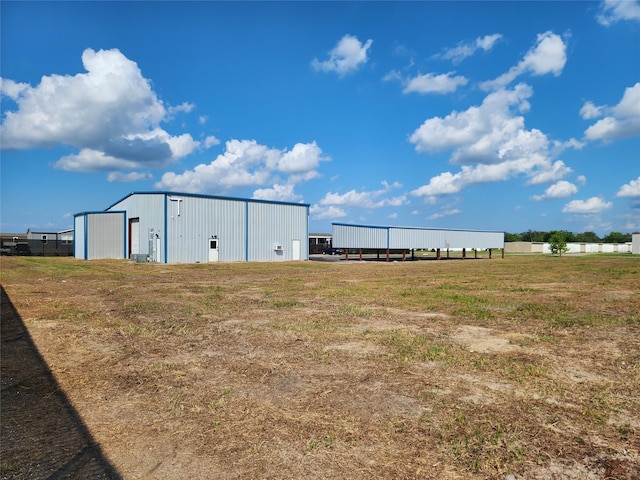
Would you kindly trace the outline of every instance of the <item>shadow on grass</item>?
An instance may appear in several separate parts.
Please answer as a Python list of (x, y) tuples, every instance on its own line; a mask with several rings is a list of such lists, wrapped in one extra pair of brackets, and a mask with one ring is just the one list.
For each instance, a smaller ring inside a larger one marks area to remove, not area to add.
[(2, 480), (19, 479), (121, 479), (120, 475), (105, 457), (65, 394), (59, 387), (52, 373), (38, 351), (23, 322), (4, 289), (0, 286), (1, 294), (1, 336), (0, 445), (0, 476)]

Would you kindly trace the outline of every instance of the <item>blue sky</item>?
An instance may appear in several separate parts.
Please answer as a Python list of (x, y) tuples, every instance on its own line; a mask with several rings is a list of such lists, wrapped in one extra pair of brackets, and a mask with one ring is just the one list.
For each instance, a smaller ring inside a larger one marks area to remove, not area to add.
[(640, 231), (640, 5), (637, 0), (611, 0), (603, 2), (226, 2), (1, 2), (1, 232), (71, 228), (75, 212), (102, 210), (132, 191), (172, 191), (310, 203), (310, 231), (331, 232), (331, 222), (508, 231), (567, 229), (576, 232)]

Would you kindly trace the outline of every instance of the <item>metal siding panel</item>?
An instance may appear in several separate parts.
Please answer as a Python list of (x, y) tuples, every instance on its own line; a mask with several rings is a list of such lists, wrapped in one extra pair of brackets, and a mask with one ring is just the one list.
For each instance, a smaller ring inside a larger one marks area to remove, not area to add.
[[(116, 210), (125, 210), (127, 219), (135, 218), (139, 218), (140, 244), (140, 254), (150, 254), (148, 238), (151, 227), (160, 237), (161, 250), (158, 258), (165, 258), (166, 238), (164, 220), (164, 194), (135, 194), (127, 197), (121, 201), (109, 208), (109, 211)], [(128, 252), (129, 233), (127, 224), (125, 235), (126, 237), (125, 252)]]
[(482, 249), (489, 248), (503, 248), (504, 244), (504, 234), (500, 232), (467, 231), (457, 230), (414, 229), (392, 229), (392, 237), (394, 241), (391, 248), (430, 248), (451, 249), (474, 248)]
[(215, 235), (219, 241), (219, 261), (244, 261), (245, 225), (245, 201), (214, 198), (170, 195), (168, 203), (167, 224), (169, 248), (168, 262), (173, 263), (181, 263), (208, 262), (208, 240)]
[(78, 259), (86, 259), (85, 254), (85, 231), (86, 215), (79, 215), (74, 218), (74, 257)]
[(418, 229), (394, 228), (396, 227), (390, 229), (390, 248), (393, 249), (430, 248), (439, 248), (435, 246), (435, 241), (433, 238), (433, 231)]
[[(241, 199), (185, 195), (166, 193), (141, 193), (128, 196), (112, 206), (109, 210), (126, 210), (128, 218), (140, 218), (141, 253), (149, 253), (148, 238), (150, 228), (161, 237), (161, 251), (159, 257), (169, 263), (208, 262), (208, 240), (215, 234), (219, 240), (219, 261), (246, 261), (288, 260), (292, 258), (292, 240), (300, 240), (300, 257), (308, 260), (308, 205), (264, 202), (257, 202)], [(278, 255), (273, 248), (276, 242), (282, 242), (283, 248), (282, 255)]]
[(333, 224), (333, 246), (337, 248), (349, 248), (394, 249), (429, 248), (451, 249), (472, 248), (482, 249), (491, 248), (504, 248), (504, 234), (500, 232), (472, 231), (431, 229), (393, 227), (381, 227)]
[(336, 248), (356, 248), (379, 249), (386, 249), (388, 245), (388, 227), (356, 226), (337, 224), (333, 224), (332, 246)]
[[(247, 247), (248, 261), (285, 261), (293, 259), (293, 240), (300, 240), (300, 258), (308, 259), (308, 207), (304, 205), (255, 202), (249, 202), (247, 207), (248, 213), (247, 221), (248, 225)], [(282, 250), (275, 250), (276, 245), (282, 246)]]
[(87, 215), (87, 259), (118, 259), (123, 258), (123, 250), (122, 245), (124, 234), (124, 220), (125, 214), (121, 212), (108, 213), (93, 213)]

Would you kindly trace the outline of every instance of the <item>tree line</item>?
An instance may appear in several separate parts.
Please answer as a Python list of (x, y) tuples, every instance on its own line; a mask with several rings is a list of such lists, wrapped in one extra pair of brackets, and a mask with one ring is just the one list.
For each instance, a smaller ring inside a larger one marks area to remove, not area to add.
[(551, 238), (557, 235), (561, 235), (565, 242), (574, 243), (572, 242), (583, 243), (624, 243), (632, 241), (632, 234), (613, 231), (601, 238), (595, 233), (590, 231), (579, 233), (574, 233), (569, 231), (563, 230), (541, 231), (530, 230), (520, 233), (505, 233), (505, 242), (515, 242), (519, 241), (532, 242), (550, 242)]

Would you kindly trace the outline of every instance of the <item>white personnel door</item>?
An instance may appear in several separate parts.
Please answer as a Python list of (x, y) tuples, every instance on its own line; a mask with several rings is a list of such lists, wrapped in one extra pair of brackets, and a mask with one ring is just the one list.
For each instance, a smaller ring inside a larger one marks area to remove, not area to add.
[(209, 239), (209, 252), (208, 261), (211, 262), (218, 262), (219, 260), (218, 239)]
[(301, 247), (300, 240), (293, 240), (292, 243), (292, 260), (301, 260), (301, 251), (300, 253)]
[(140, 226), (138, 217), (130, 220), (130, 237), (129, 239), (130, 243), (130, 247), (129, 247), (131, 255), (140, 253)]

